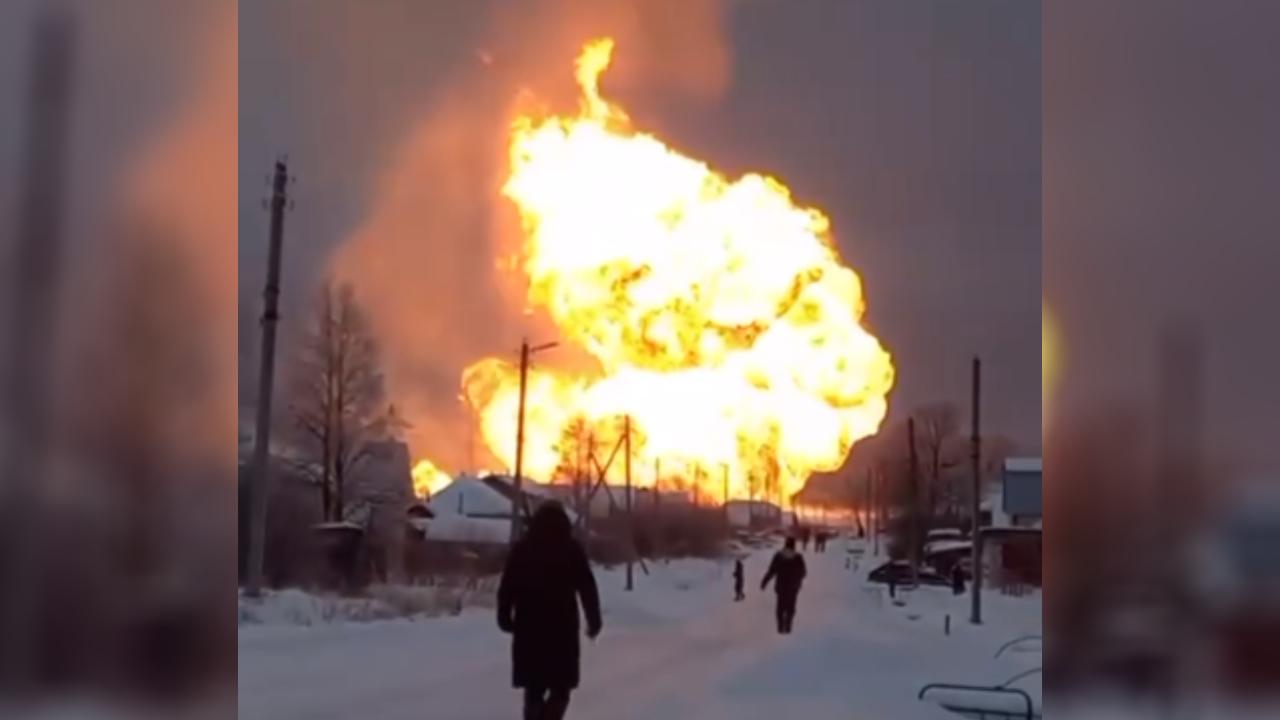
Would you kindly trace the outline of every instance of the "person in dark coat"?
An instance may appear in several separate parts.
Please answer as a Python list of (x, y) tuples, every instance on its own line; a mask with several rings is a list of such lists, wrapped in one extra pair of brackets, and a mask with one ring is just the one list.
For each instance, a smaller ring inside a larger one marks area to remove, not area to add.
[(794, 620), (797, 597), (807, 572), (803, 556), (795, 550), (796, 539), (788, 537), (783, 548), (775, 554), (761, 583), (761, 590), (765, 590), (771, 580), (775, 580), (776, 603), (776, 615), (779, 634), (790, 634)]
[(584, 550), (573, 537), (569, 518), (560, 503), (546, 501), (534, 514), (527, 534), (513, 548), (507, 560), (498, 591), (497, 619), (500, 630), (512, 634), (513, 686), (524, 689), (524, 720), (557, 720), (564, 717), (572, 691), (580, 683), (579, 600), (586, 619), (588, 637), (594, 639), (601, 632), (602, 622), (598, 591)]
[(744, 588), (744, 566), (741, 558), (735, 559), (735, 566), (733, 575), (735, 594), (734, 601), (741, 601), (745, 599)]
[(961, 562), (957, 562), (952, 566), (951, 573), (951, 582), (954, 595), (962, 595), (965, 591), (965, 578)]

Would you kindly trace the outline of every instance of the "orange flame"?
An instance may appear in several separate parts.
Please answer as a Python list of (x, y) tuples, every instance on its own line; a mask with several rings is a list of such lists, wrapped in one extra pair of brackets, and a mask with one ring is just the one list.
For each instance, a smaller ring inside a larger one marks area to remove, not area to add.
[[(583, 435), (593, 435), (602, 465), (620, 436), (619, 417), (631, 417), (636, 485), (653, 485), (655, 460), (660, 463), (664, 485), (694, 486), (701, 495), (766, 498), (786, 502), (813, 472), (838, 469), (855, 442), (876, 432), (886, 413), (895, 372), (889, 354), (859, 323), (866, 309), (858, 274), (842, 264), (832, 241), (828, 218), (818, 209), (795, 204), (785, 184), (757, 173), (731, 180), (650, 135), (633, 130), (625, 111), (600, 96), (599, 78), (611, 62), (612, 39), (588, 42), (578, 59), (576, 77), (584, 95), (578, 116), (518, 117), (511, 128), (509, 175), (502, 192), (518, 206), (525, 234), (523, 268), (530, 281), (529, 301), (547, 310), (565, 340), (582, 347), (596, 360), (599, 370), (591, 376), (536, 369), (529, 372), (524, 465), (527, 476), (547, 481), (581, 463)], [(462, 389), (478, 415), (485, 444), (500, 461), (513, 468), (519, 387), (518, 368), (503, 360), (487, 357), (465, 370)], [(609, 477), (620, 479), (622, 462), (616, 462)]]
[(431, 461), (424, 459), (417, 462), (412, 469), (411, 473), (413, 484), (414, 494), (419, 498), (428, 498), (448, 486), (453, 481), (450, 476), (437, 468)]
[(1053, 315), (1047, 306), (1042, 306), (1042, 424), (1046, 424), (1050, 417), (1050, 403), (1058, 379), (1060, 362), (1058, 357), (1060, 345), (1057, 328)]

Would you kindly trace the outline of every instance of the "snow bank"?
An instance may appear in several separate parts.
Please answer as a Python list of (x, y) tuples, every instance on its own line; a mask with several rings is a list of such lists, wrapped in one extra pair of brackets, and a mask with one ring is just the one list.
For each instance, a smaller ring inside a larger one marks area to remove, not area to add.
[(473, 587), (380, 585), (371, 587), (364, 596), (350, 597), (327, 594), (317, 594), (297, 589), (264, 592), (263, 597), (255, 600), (242, 595), (239, 600), (239, 625), (282, 625), (305, 626), (347, 623), (363, 623), (405, 618), (435, 617), (458, 614), (467, 607), (493, 607), (496, 578), (489, 578)]

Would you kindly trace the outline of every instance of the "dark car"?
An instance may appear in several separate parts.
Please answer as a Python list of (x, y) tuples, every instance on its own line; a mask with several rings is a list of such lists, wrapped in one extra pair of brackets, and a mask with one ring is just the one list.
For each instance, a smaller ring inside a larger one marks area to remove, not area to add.
[[(909, 586), (912, 581), (911, 564), (898, 560), (885, 563), (870, 571), (868, 575), (868, 582), (888, 584), (892, 580), (895, 585)], [(951, 583), (949, 579), (938, 573), (925, 567), (921, 567), (918, 572), (917, 577), (920, 584), (950, 587)]]

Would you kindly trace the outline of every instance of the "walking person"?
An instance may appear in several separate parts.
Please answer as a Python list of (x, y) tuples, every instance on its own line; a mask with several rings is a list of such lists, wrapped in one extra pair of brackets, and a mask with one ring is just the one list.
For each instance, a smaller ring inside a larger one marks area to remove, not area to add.
[(584, 550), (573, 538), (570, 521), (563, 507), (557, 501), (541, 504), (533, 516), (527, 535), (514, 546), (507, 560), (498, 591), (497, 619), (500, 630), (512, 634), (512, 678), (514, 687), (524, 689), (524, 720), (558, 720), (564, 717), (572, 690), (578, 686), (580, 673), (579, 601), (586, 619), (588, 638), (595, 639), (601, 631), (602, 623), (597, 587)]
[(807, 571), (803, 556), (795, 550), (796, 539), (790, 536), (785, 542), (784, 548), (775, 554), (761, 583), (761, 590), (765, 590), (771, 580), (775, 581), (776, 605), (776, 616), (779, 634), (790, 634), (795, 615), (797, 598)]
[(735, 559), (735, 565), (733, 574), (735, 594), (734, 598), (735, 602), (741, 601), (745, 599), (744, 588), (744, 567), (741, 557)]
[(964, 594), (966, 583), (962, 563), (957, 562), (952, 566), (951, 573), (951, 583), (954, 596)]

